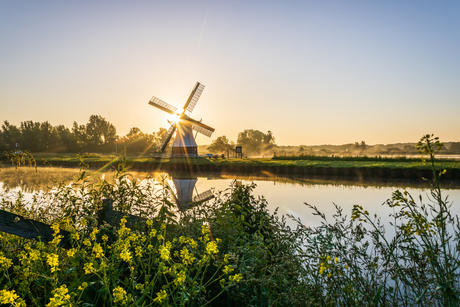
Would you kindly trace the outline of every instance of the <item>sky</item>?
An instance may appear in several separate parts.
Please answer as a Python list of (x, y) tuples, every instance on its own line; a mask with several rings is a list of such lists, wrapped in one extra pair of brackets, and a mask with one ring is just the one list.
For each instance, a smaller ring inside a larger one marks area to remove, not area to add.
[(71, 127), (73, 123), (86, 124), (91, 115), (100, 115), (116, 126), (118, 135), (126, 135), (131, 127), (138, 127), (144, 132), (151, 133), (168, 126), (166, 113), (149, 105), (150, 97), (155, 96), (181, 109), (197, 81), (206, 86), (191, 116), (216, 129), (211, 138), (197, 136), (197, 144), (209, 144), (220, 135), (236, 141), (238, 133), (246, 129), (273, 131), (277, 145), (301, 145), (342, 144), (364, 141), (368, 144), (382, 144), (418, 141), (423, 134), (433, 133), (443, 141), (460, 141), (460, 1), (328, 1), (204, 1), (136, 1), (71, 1), (1, 0), (0, 5), (0, 121), (18, 125), (23, 121), (29, 120)]

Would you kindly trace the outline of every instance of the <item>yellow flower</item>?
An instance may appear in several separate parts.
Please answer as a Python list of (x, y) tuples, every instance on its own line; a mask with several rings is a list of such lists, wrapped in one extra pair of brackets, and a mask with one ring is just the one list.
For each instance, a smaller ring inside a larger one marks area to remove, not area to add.
[(186, 247), (183, 247), (183, 248), (180, 253), (181, 258), (182, 256), (182, 261), (184, 265), (190, 265), (194, 262), (195, 258), (192, 254), (191, 255)]
[(164, 290), (159, 291), (161, 292), (156, 293), (157, 295), (157, 297), (152, 301), (156, 302), (161, 303), (166, 299), (167, 295), (166, 291)]
[(223, 272), (224, 274), (228, 274), (230, 273), (234, 270), (232, 266), (233, 265), (226, 265), (224, 269), (223, 268)]
[(7, 291), (9, 290), (0, 290), (0, 303), (3, 304), (14, 304), (15, 302), (19, 297), (16, 293), (15, 295), (15, 290)]
[(209, 233), (209, 230), (207, 225), (202, 225), (202, 229), (200, 230), (202, 230), (202, 234), (205, 235)]
[(93, 266), (93, 263), (86, 263), (85, 262), (84, 267), (85, 274), (90, 274), (96, 272), (96, 270)]
[(91, 241), (87, 239), (86, 238), (83, 242), (83, 244), (89, 247), (90, 245), (91, 247)]
[(149, 233), (149, 236), (153, 238), (154, 237), (156, 236), (157, 230), (156, 229), (152, 229)]
[(90, 237), (92, 241), (96, 241), (96, 236), (99, 231), (97, 228), (94, 228), (90, 235)]
[(59, 259), (58, 255), (52, 253), (47, 255), (47, 263), (50, 265), (51, 269), (50, 268), (51, 273), (56, 272), (54, 271), (60, 270), (56, 267), (59, 265)]
[(87, 220), (84, 218), (81, 219), (81, 224), (82, 226), (86, 226), (87, 224)]
[(146, 222), (147, 226), (151, 227), (153, 225), (153, 221), (151, 220), (147, 220)]
[(136, 256), (141, 257), (142, 257), (143, 251), (142, 246), (136, 246), (135, 248), (135, 252)]
[(67, 251), (67, 255), (69, 258), (73, 258), (76, 252), (76, 249), (72, 249), (74, 248), (70, 249)]
[(186, 278), (186, 276), (185, 271), (182, 271), (178, 273), (175, 280), (174, 281), (175, 285), (178, 286), (183, 284)]
[(93, 248), (93, 253), (95, 253), (95, 257), (98, 258), (102, 258), (104, 255), (103, 250), (100, 244), (98, 243), (96, 243)]
[(78, 288), (78, 290), (82, 291), (83, 290), (88, 286), (87, 282), (83, 282)]
[(232, 281), (239, 282), (242, 278), (241, 274), (234, 274), (236, 275), (229, 276), (229, 280)]
[(335, 257), (335, 262), (338, 263), (339, 263), (339, 261), (338, 257)]
[(108, 241), (108, 237), (105, 233), (102, 237), (102, 241), (107, 242)]
[(189, 238), (187, 241), (190, 246), (195, 249), (197, 246), (196, 240), (195, 242), (193, 239)]
[(130, 262), (132, 258), (131, 252), (126, 248), (122, 250), (120, 254), (120, 259), (124, 260), (122, 261)]
[(217, 247), (217, 243), (213, 241), (209, 242), (208, 242), (206, 247), (206, 251), (209, 255), (218, 253), (219, 252)]
[(12, 265), (12, 260), (3, 256), (3, 255), (0, 251), (0, 268), (6, 270)]
[(164, 261), (168, 261), (170, 258), (170, 256), (171, 242), (166, 242), (166, 244), (159, 247), (160, 256)]
[(71, 238), (76, 241), (77, 241), (81, 238), (80, 237), (78, 232), (75, 232), (71, 234)]
[(45, 306), (49, 307), (66, 306), (71, 306), (70, 301), (70, 295), (68, 294), (68, 290), (66, 285), (63, 285), (52, 292), (54, 294), (52, 298), (50, 298), (50, 302)]
[(32, 261), (38, 260), (40, 257), (40, 251), (36, 250), (30, 250), (29, 255), (29, 259)]
[(144, 284), (139, 283), (139, 285), (138, 283), (135, 287), (135, 289), (139, 290), (143, 290), (144, 288)]
[(58, 245), (63, 237), (64, 236), (60, 235), (53, 234), (54, 238), (53, 239), (50, 243), (51, 244)]
[(59, 224), (55, 223), (51, 225), (50, 228), (53, 229), (54, 233), (54, 235), (59, 233), (60, 231)]
[(224, 257), (224, 263), (228, 263), (229, 261), (229, 256), (230, 258), (229, 254), (225, 254)]
[(120, 302), (124, 302), (126, 301), (125, 297), (126, 295), (126, 291), (122, 288), (119, 286), (113, 289), (114, 303)]

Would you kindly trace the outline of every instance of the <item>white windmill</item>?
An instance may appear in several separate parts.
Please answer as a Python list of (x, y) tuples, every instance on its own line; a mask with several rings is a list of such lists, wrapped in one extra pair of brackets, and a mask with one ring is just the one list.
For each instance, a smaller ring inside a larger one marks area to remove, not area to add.
[(193, 130), (209, 137), (215, 130), (215, 129), (204, 124), (200, 121), (195, 120), (185, 114), (186, 111), (191, 113), (196, 105), (199, 98), (205, 86), (197, 82), (183, 108), (180, 112), (176, 112), (177, 108), (161, 100), (154, 96), (152, 98), (149, 102), (149, 104), (177, 117), (175, 122), (168, 121), (171, 125), (166, 134), (162, 140), (162, 144), (160, 149), (162, 153), (176, 132), (176, 136), (172, 146), (172, 156), (178, 156), (185, 155), (190, 156), (197, 155), (197, 146), (193, 134)]

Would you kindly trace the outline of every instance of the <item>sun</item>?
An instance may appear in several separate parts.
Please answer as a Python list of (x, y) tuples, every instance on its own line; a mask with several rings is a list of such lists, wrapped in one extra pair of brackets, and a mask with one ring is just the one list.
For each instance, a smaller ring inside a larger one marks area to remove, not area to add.
[(175, 123), (179, 121), (180, 117), (180, 114), (176, 113), (168, 115), (168, 120), (172, 122), (176, 122)]

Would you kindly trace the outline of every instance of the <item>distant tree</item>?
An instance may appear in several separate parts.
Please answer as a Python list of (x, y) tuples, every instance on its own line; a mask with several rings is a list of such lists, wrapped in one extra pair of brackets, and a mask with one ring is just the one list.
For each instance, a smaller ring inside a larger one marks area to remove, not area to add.
[(28, 121), (20, 122), (21, 142), (20, 140), (21, 149), (25, 149), (31, 152), (36, 152), (42, 149), (41, 139), (42, 139), (40, 126), (39, 122)]
[(246, 154), (261, 154), (267, 151), (277, 147), (275, 141), (275, 139), (272, 132), (268, 130), (267, 134), (266, 134), (258, 130), (249, 129), (251, 130), (245, 130), (238, 134), (237, 143), (238, 145), (243, 147), (243, 152)]
[(16, 143), (20, 143), (21, 141), (21, 133), (19, 128), (14, 125), (12, 125), (6, 120), (5, 120), (1, 128), (0, 135), (0, 148), (2, 151), (6, 151), (13, 150), (16, 148)]
[(359, 142), (355, 142), (352, 148), (352, 150), (357, 151), (365, 151), (367, 148), (367, 143), (366, 145), (365, 141), (361, 141), (359, 144)]
[(40, 135), (41, 133), (40, 142), (40, 150), (45, 150), (47, 151), (54, 150), (58, 147), (60, 142), (59, 137), (59, 136), (56, 129), (47, 121), (40, 123)]
[(86, 127), (85, 125), (78, 125), (78, 123), (74, 121), (73, 123), (72, 130), (73, 139), (75, 140), (76, 144), (76, 148), (79, 151), (83, 150), (87, 150), (88, 144), (87, 140)]
[(133, 153), (131, 152), (143, 153), (149, 151), (155, 144), (155, 133), (152, 134), (144, 133), (137, 127), (132, 127), (128, 133), (128, 134), (120, 138), (118, 142), (119, 145), (127, 148), (127, 151)]
[(220, 136), (215, 140), (211, 143), (212, 144), (206, 148), (209, 152), (218, 154), (227, 152), (227, 150), (233, 150), (235, 146), (234, 142), (232, 141), (230, 142), (225, 135), (224, 136)]
[(405, 145), (403, 149), (404, 152), (409, 153), (414, 153), (418, 151), (416, 149), (415, 146), (411, 145)]
[(90, 115), (89, 121), (86, 125), (86, 134), (89, 150), (97, 150), (108, 151), (111, 149), (110, 145), (114, 145), (116, 138), (116, 129), (114, 125), (105, 120), (102, 116), (96, 115)]
[(454, 152), (460, 152), (460, 142), (455, 142), (451, 144), (449, 148), (449, 151)]

